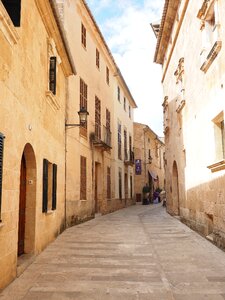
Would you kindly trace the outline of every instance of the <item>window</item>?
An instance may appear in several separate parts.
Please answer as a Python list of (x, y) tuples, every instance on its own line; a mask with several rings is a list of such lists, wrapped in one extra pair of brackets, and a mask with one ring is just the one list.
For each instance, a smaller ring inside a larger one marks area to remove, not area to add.
[(131, 108), (129, 104), (129, 118), (131, 118)]
[(132, 138), (130, 134), (129, 136), (129, 160), (132, 162), (134, 159), (134, 154), (132, 150)]
[(56, 92), (56, 64), (57, 60), (55, 56), (51, 56), (53, 57), (50, 57), (49, 66), (49, 89), (55, 96)]
[(122, 151), (121, 146), (122, 146), (121, 143), (121, 125), (122, 124), (118, 123), (118, 158), (121, 159), (122, 159), (122, 154), (121, 156), (122, 152), (121, 154)]
[[(83, 108), (85, 108), (87, 111), (87, 105), (88, 89), (87, 85), (81, 78), (80, 81), (80, 109)], [(87, 129), (87, 122), (83, 124), (80, 127), (81, 130), (83, 128)]]
[(130, 196), (131, 200), (133, 196), (133, 179), (131, 174), (130, 176)]
[(124, 130), (124, 160), (128, 160), (127, 145), (127, 132), (125, 128)]
[(42, 212), (46, 212), (50, 210), (54, 210), (56, 209), (56, 205), (57, 185), (57, 165), (55, 164), (50, 163), (47, 159), (43, 159), (43, 195)]
[(202, 62), (201, 68), (200, 68), (203, 72), (207, 72), (208, 69), (220, 51), (222, 46), (220, 35), (220, 29), (218, 9), (218, 0), (204, 0), (202, 6), (199, 11), (197, 16), (201, 21), (200, 29), (202, 33), (202, 48), (200, 53)]
[(109, 86), (109, 69), (110, 68), (106, 67), (106, 81)]
[(0, 133), (0, 223), (1, 221), (1, 211), (2, 195), (2, 182), (3, 166), (3, 158), (4, 142), (4, 137), (2, 133)]
[(126, 111), (126, 98), (124, 96), (124, 111)]
[(100, 54), (98, 49), (96, 49), (96, 65), (99, 70), (100, 67)]
[(86, 157), (80, 156), (80, 199), (82, 200), (86, 200), (87, 198), (87, 182), (86, 161)]
[(21, 0), (2, 0), (2, 4), (3, 4), (5, 8), (13, 23), (15, 27), (20, 27), (21, 11)]
[(120, 87), (117, 87), (117, 96), (119, 103), (120, 101)]
[(148, 153), (148, 158), (150, 161), (151, 157), (151, 150), (149, 148)]
[(119, 185), (119, 199), (122, 199), (122, 172), (121, 168), (119, 168), (118, 177), (119, 183), (118, 181)]
[(107, 198), (110, 199), (111, 197), (111, 168), (109, 167), (107, 167)]
[(86, 49), (86, 29), (82, 23), (81, 25), (81, 42), (85, 49)]
[(225, 158), (225, 149), (224, 144), (225, 140), (224, 121), (224, 117), (222, 112), (221, 114), (214, 119), (214, 126), (215, 144), (215, 149), (216, 157), (215, 157), (217, 161), (221, 160)]
[(111, 117), (110, 116), (110, 112), (107, 108), (106, 110), (106, 128), (105, 139), (105, 143), (110, 146), (111, 146), (111, 128), (110, 121)]
[(101, 103), (97, 96), (95, 98), (95, 137), (100, 140), (101, 138)]

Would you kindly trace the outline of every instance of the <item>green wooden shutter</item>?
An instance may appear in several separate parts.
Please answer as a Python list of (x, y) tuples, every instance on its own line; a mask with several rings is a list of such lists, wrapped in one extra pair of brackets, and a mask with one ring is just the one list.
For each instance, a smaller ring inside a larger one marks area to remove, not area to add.
[(19, 27), (20, 25), (21, 7), (21, 0), (2, 0), (2, 2), (6, 10), (12, 21), (14, 25), (14, 26)]
[(53, 164), (53, 175), (52, 180), (53, 178), (52, 183), (52, 210), (55, 210), (56, 209), (57, 189), (57, 165), (55, 164)]
[(3, 165), (3, 158), (4, 142), (4, 136), (1, 132), (0, 135), (0, 223), (1, 221), (1, 211), (2, 195), (2, 181)]
[(43, 197), (42, 208), (42, 212), (47, 212), (48, 208), (48, 161), (47, 159), (43, 159)]

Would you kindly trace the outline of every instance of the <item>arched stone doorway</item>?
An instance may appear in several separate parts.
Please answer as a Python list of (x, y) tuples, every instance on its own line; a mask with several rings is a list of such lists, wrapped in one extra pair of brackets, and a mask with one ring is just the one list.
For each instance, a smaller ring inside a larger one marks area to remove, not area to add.
[(32, 147), (30, 144), (26, 144), (22, 156), (21, 160), (20, 175), (20, 183), (19, 206), (18, 231), (18, 256), (21, 256), (23, 254), (29, 254), (34, 253), (35, 241), (35, 233), (36, 199), (36, 161), (34, 152)]
[(176, 161), (175, 160), (173, 164), (172, 179), (172, 195), (173, 207), (173, 211), (175, 214), (176, 215), (180, 215), (180, 211), (179, 194), (179, 188), (178, 181), (179, 183), (178, 176), (178, 170)]

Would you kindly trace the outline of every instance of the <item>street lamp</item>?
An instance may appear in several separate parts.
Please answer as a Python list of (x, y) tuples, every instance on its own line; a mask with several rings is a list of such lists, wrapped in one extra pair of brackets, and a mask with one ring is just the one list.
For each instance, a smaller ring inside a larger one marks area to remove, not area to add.
[(87, 110), (85, 109), (87, 108), (82, 107), (78, 113), (80, 121), (80, 123), (78, 124), (65, 124), (66, 128), (68, 126), (73, 127), (80, 126), (84, 125), (87, 121), (87, 117), (89, 114)]

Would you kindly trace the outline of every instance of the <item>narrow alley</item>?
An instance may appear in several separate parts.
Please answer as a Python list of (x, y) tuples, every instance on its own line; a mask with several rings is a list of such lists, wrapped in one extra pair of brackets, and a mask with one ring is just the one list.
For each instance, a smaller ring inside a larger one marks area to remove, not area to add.
[(159, 203), (151, 206), (136, 205), (104, 216), (100, 216), (88, 222), (69, 228), (44, 250), (29, 267), (25, 270), (23, 274), (7, 287), (0, 295), (0, 300), (7, 299), (14, 300), (27, 299), (75, 299), (85, 300), (90, 299), (97, 300), (116, 299), (131, 300), (135, 299), (158, 300), (170, 299), (183, 300), (200, 300), (204, 299), (215, 300), (225, 300), (225, 253), (183, 224), (177, 219), (169, 215)]

